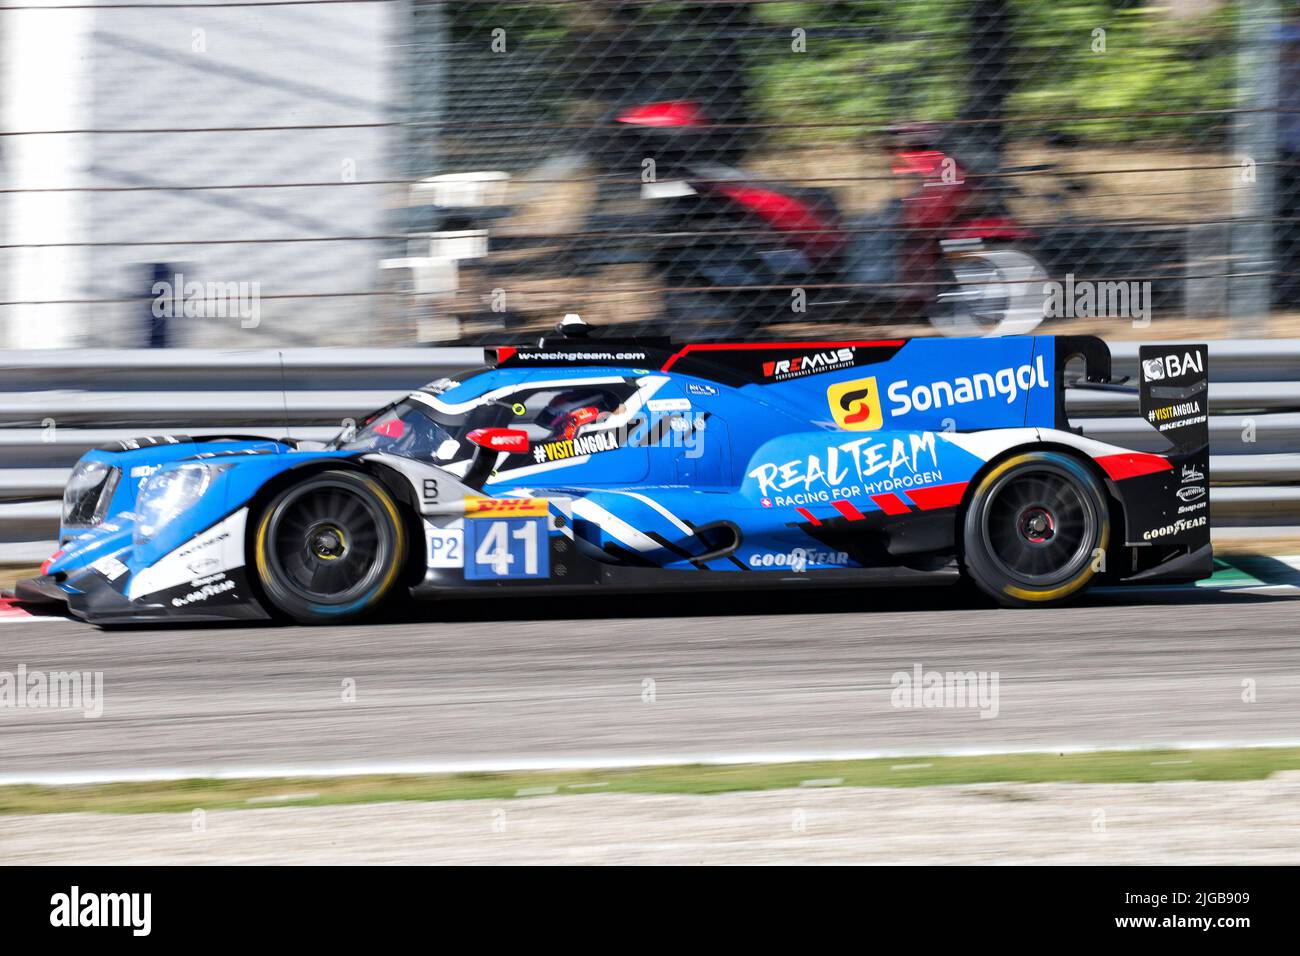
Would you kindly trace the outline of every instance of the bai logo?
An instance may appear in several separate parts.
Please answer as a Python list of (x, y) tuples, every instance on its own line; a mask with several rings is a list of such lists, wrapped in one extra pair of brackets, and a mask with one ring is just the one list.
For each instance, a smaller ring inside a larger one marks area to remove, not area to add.
[(1163, 380), (1167, 378), (1178, 378), (1187, 374), (1204, 374), (1204, 366), (1201, 352), (1187, 352), (1180, 358), (1176, 353), (1143, 360), (1142, 367), (1144, 380), (1150, 382)]
[(877, 430), (884, 424), (876, 377), (870, 377), (833, 385), (828, 388), (827, 395), (830, 410), (838, 426), (846, 430)]
[(791, 358), (764, 362), (762, 366), (763, 378), (779, 381), (846, 367), (854, 364), (856, 347), (842, 347), (842, 348), (799, 355)]
[(151, 893), (82, 893), (77, 885), (73, 885), (68, 893), (56, 893), (51, 898), (50, 924), (54, 927), (130, 927), (134, 936), (148, 936), (151, 931)]

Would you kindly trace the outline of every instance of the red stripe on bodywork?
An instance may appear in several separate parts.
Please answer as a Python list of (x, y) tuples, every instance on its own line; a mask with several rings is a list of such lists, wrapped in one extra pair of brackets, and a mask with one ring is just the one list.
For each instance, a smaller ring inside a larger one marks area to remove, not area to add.
[(31, 613), (16, 605), (9, 599), (0, 598), (0, 618), (9, 618), (32, 617)]
[(930, 510), (956, 506), (960, 503), (968, 484), (967, 482), (956, 482), (940, 485), (913, 489), (909, 489), (908, 495), (920, 510)]
[(1152, 454), (1129, 452), (1099, 457), (1094, 460), (1112, 480), (1118, 481), (1173, 469), (1171, 463), (1164, 457)]
[(865, 517), (858, 509), (849, 502), (844, 500), (838, 500), (832, 503), (836, 510), (847, 519), (852, 521), (863, 520)]
[(821, 521), (805, 508), (797, 507), (796, 510), (805, 520), (814, 525), (819, 526), (821, 525)]
[(889, 493), (872, 496), (872, 501), (888, 515), (894, 515), (907, 514), (911, 510), (894, 494)]

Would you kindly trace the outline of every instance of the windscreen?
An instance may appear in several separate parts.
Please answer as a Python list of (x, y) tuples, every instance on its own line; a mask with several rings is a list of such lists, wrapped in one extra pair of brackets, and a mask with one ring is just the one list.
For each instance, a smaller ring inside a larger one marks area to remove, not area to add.
[(333, 443), (336, 449), (350, 451), (387, 453), (442, 466), (446, 466), (472, 457), (475, 446), (464, 438), (470, 427), (468, 415), (452, 416), (441, 415), (425, 405), (406, 399), (376, 413), (364, 421), (353, 436), (343, 435)]

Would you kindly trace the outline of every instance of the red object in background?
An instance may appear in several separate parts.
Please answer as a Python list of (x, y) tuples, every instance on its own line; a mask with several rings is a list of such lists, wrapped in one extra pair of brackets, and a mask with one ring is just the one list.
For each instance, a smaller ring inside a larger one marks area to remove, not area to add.
[(919, 177), (922, 181), (921, 189), (903, 200), (903, 226), (914, 229), (934, 229), (950, 223), (957, 217), (971, 190), (965, 179), (965, 173), (955, 159), (936, 149), (914, 152), (899, 152), (891, 169), (894, 174)]
[(956, 159), (939, 150), (899, 151), (890, 171), (898, 175), (919, 177), (922, 181), (921, 188), (914, 194), (904, 199), (904, 226), (916, 229), (944, 229), (943, 238), (953, 240), (976, 239), (1020, 240), (1034, 237), (1033, 233), (1021, 227), (1008, 217), (988, 217), (976, 219), (962, 219), (961, 214), (978, 185), (967, 182), (966, 173)]
[(698, 104), (691, 101), (663, 101), (637, 106), (625, 111), (616, 117), (617, 122), (635, 125), (658, 127), (676, 127), (700, 125), (704, 117)]
[(844, 237), (832, 223), (827, 223), (807, 204), (791, 196), (772, 190), (751, 186), (719, 185), (716, 190), (753, 212), (778, 231), (798, 233), (790, 238), (808, 255), (816, 260), (832, 254), (844, 244)]
[(517, 454), (527, 453), (531, 447), (528, 433), (520, 429), (498, 428), (481, 428), (470, 431), (466, 436), (469, 441), (489, 450)]
[(402, 437), (405, 432), (405, 425), (400, 418), (394, 417), (388, 421), (377, 425), (372, 430), (377, 434), (396, 439)]
[(1031, 231), (1018, 225), (1014, 220), (1007, 218), (986, 218), (980, 219), (965, 220), (950, 230), (945, 232), (944, 238), (950, 240), (977, 239), (1006, 240), (1023, 240), (1033, 238), (1035, 234)]

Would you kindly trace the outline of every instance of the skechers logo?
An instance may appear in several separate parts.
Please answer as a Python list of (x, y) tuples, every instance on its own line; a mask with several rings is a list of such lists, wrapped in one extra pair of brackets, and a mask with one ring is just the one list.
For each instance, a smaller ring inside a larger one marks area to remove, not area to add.
[(875, 430), (882, 426), (883, 420), (876, 377), (871, 377), (832, 385), (827, 390), (828, 403), (834, 420), (843, 430)]
[(1039, 355), (1029, 364), (1000, 369), (993, 373), (982, 373), (913, 386), (905, 379), (892, 383), (887, 390), (889, 400), (895, 404), (890, 409), (891, 416), (895, 417), (907, 414), (912, 411), (924, 411), (954, 405), (970, 403), (1003, 395), (1007, 404), (1012, 404), (1018, 396), (1036, 389), (1050, 387), (1045, 373), (1043, 357)]
[(762, 366), (762, 373), (764, 378), (780, 380), (798, 377), (848, 366), (854, 362), (856, 347), (844, 347), (838, 349), (804, 354), (790, 358), (764, 362)]

